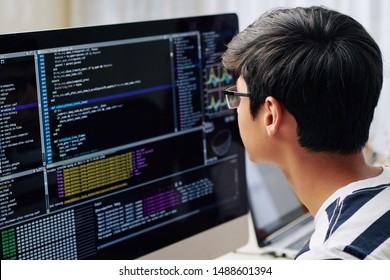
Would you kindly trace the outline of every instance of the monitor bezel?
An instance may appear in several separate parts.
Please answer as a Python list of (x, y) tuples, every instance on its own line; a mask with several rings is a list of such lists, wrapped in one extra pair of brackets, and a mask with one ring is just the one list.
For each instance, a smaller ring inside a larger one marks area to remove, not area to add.
[[(206, 23), (208, 19), (213, 18), (223, 20), (224, 24), (230, 24), (231, 28), (235, 28), (238, 33), (238, 18), (236, 14), (232, 13), (230, 14), (224, 14), (195, 17), (127, 23), (82, 27), (26, 32), (0, 35), (0, 54), (20, 52), (67, 46), (86, 44), (97, 42), (120, 40), (126, 38), (144, 37), (145, 35), (152, 36), (159, 35), (163, 33), (172, 33), (172, 29), (178, 32), (186, 31), (189, 24), (196, 22), (201, 25)], [(246, 193), (243, 191), (240, 198), (242, 205), (236, 216), (217, 225), (207, 224), (198, 232), (190, 236), (185, 236), (182, 240), (157, 250), (149, 253), (141, 258), (166, 259), (205, 259), (214, 258), (246, 244), (248, 237), (248, 209), (246, 199)], [(240, 178), (240, 182), (245, 182), (245, 171)], [(244, 159), (240, 159), (244, 165)]]

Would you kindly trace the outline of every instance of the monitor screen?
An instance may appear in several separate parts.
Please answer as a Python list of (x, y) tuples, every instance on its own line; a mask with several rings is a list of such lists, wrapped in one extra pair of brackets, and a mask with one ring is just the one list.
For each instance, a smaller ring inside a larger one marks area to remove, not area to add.
[(226, 45), (238, 30), (238, 20), (235, 14), (218, 15), (45, 31), (0, 35), (0, 259), (129, 259), (138, 258), (247, 215), (245, 164), (244, 149), (239, 136), (235, 111), (227, 109), (222, 90), (233, 81), (232, 75), (222, 67), (220, 57)]

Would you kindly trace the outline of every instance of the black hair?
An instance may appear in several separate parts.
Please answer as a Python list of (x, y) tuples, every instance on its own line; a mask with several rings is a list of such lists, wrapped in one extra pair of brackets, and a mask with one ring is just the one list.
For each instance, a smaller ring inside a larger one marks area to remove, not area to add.
[(293, 115), (297, 122), (297, 131), (300, 145), (312, 151), (338, 152), (344, 154), (350, 154), (361, 150), (367, 142), (370, 127), (383, 83), (383, 69), (381, 52), (377, 44), (360, 23), (347, 15), (322, 7), (315, 6), (307, 8), (277, 9), (263, 14), (260, 18), (233, 38), (222, 58), (224, 66), (238, 75), (242, 75), (247, 84), (250, 95), (250, 110), (254, 118), (267, 96), (273, 96)]

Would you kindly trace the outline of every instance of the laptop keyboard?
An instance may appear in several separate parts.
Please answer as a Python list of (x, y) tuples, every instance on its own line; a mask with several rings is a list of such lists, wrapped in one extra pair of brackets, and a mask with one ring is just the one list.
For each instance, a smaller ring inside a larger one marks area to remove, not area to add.
[(303, 247), (310, 238), (312, 234), (312, 232), (310, 232), (300, 238), (294, 241), (294, 242), (287, 246), (288, 249), (299, 250)]
[[(291, 231), (292, 232), (296, 231), (297, 228), (300, 228), (304, 226), (310, 222), (312, 222), (312, 218), (310, 217), (304, 219), (303, 220), (296, 224), (292, 227), (280, 233), (272, 239), (272, 242), (276, 242), (280, 240), (282, 240), (291, 235)], [(306, 237), (309, 235), (309, 238), (312, 233), (313, 232), (311, 232), (301, 238)]]

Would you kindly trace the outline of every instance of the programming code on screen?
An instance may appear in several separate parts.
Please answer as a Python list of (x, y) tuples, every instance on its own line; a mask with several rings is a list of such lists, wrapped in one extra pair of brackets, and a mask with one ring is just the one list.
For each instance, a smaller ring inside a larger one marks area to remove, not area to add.
[[(73, 259), (96, 258), (134, 258), (197, 232), (183, 232), (174, 237), (171, 230), (184, 226), (186, 220), (196, 228), (206, 215), (225, 221), (242, 199), (239, 186), (243, 184), (240, 173), (242, 145), (239, 140), (235, 111), (227, 109), (222, 90), (233, 81), (230, 73), (222, 68), (219, 58), (229, 38), (234, 35), (235, 30), (224, 30), (229, 34), (222, 34), (209, 28), (208, 30), (188, 30), (126, 39), (108, 40), (6, 53), (1, 55), (0, 74), (0, 235), (1, 259)], [(151, 241), (158, 232), (166, 242)], [(206, 223), (200, 230), (213, 226)]]

